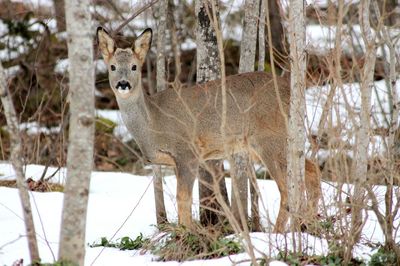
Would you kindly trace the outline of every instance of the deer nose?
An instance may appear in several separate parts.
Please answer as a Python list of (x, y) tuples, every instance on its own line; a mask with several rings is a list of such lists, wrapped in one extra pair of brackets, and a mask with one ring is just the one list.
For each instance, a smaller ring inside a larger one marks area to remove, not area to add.
[(118, 82), (117, 85), (117, 89), (126, 90), (130, 90), (131, 88), (131, 86), (129, 82), (125, 80), (122, 80)]

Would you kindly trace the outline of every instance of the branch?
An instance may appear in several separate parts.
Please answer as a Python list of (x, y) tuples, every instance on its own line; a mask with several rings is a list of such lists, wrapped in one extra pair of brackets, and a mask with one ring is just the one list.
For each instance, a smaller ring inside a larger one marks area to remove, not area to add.
[(137, 10), (126, 20), (113, 32), (118, 32), (130, 22), (139, 15), (150, 7), (154, 5), (154, 4), (158, 2), (158, 0), (152, 0)]
[(19, 192), (23, 213), (24, 223), (25, 223), (31, 262), (34, 266), (39, 260), (39, 255), (34, 224), (33, 219), (29, 196), (24, 174), (22, 161), (23, 157), (22, 148), (17, 116), (12, 100), (11, 95), (8, 90), (5, 73), (0, 61), (0, 95), (7, 123), (8, 129), (10, 133), (11, 147), (11, 154), (10, 159), (16, 175), (17, 185)]

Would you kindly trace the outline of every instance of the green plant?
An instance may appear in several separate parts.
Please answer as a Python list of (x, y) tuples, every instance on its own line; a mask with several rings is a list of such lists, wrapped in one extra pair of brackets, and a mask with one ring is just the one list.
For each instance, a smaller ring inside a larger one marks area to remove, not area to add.
[(107, 133), (111, 134), (116, 126), (116, 123), (106, 118), (101, 117), (97, 117), (95, 126), (96, 132)]
[(244, 251), (240, 243), (234, 239), (225, 237), (219, 233), (213, 231), (209, 231), (205, 228), (200, 227), (187, 228), (181, 225), (171, 224), (166, 224), (158, 228), (162, 232), (160, 237), (153, 238), (145, 248), (151, 251), (155, 255), (159, 256), (159, 259), (165, 261), (174, 260), (181, 261), (197, 259), (209, 259), (216, 258), (238, 253)]
[[(277, 259), (285, 262), (292, 266), (298, 266), (308, 264), (316, 265), (331, 266), (339, 266), (343, 265), (343, 258), (340, 257), (334, 254), (320, 255), (309, 255), (305, 253), (298, 254), (293, 252), (288, 252), (280, 251), (278, 254)], [(359, 259), (353, 258), (348, 265), (350, 266), (354, 266), (367, 265), (363, 261)]]
[(148, 238), (144, 238), (142, 234), (140, 233), (139, 237), (138, 235), (134, 240), (127, 236), (123, 237), (115, 242), (113, 242), (109, 241), (106, 237), (102, 237), (100, 241), (100, 243), (94, 243), (88, 246), (93, 247), (107, 247), (118, 248), (121, 250), (133, 250), (142, 248), (149, 240)]
[(397, 265), (396, 259), (396, 255), (393, 251), (389, 251), (383, 247), (380, 247), (377, 251), (377, 252), (372, 255), (371, 258), (371, 259), (368, 265), (373, 266), (388, 266)]

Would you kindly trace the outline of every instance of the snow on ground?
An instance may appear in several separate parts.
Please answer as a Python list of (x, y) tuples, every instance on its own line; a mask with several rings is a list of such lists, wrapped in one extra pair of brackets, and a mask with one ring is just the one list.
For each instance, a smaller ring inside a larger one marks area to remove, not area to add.
[[(111, 238), (116, 233), (114, 240), (126, 236), (133, 238), (142, 233), (146, 236), (150, 236), (156, 231), (154, 226), (156, 222), (152, 178), (148, 176), (137, 176), (125, 173), (107, 172), (93, 172), (91, 181), (86, 232), (86, 243), (91, 244), (99, 241), (101, 237)], [(0, 187), (0, 265), (10, 265), (18, 259), (23, 258), (25, 263), (29, 263), (29, 257), (20, 203), (17, 189)], [(53, 262), (58, 253), (59, 235), (63, 194), (58, 192), (44, 193), (30, 192), (40, 253), (43, 262)], [(199, 260), (182, 263), (174, 262), (156, 262), (156, 257), (148, 253), (142, 254), (138, 251), (122, 251), (111, 248), (91, 248), (87, 245), (86, 250), (85, 265), (91, 265), (98, 255), (94, 265), (189, 265), (230, 265), (235, 261), (240, 261), (249, 257), (245, 253), (213, 260)], [(267, 180), (262, 180), (258, 182), (263, 196), (261, 205), (263, 225), (267, 224), (267, 220), (275, 221), (279, 205), (279, 194), (275, 182)], [(264, 233), (251, 233), (252, 241), (256, 248), (267, 255), (276, 256), (279, 250), (284, 250), (285, 242), (290, 243), (290, 235), (280, 235)], [(168, 217), (170, 221), (177, 221), (176, 188), (176, 180), (174, 176), (166, 176), (165, 181), (165, 187), (164, 192)], [(383, 242), (383, 236), (374, 214), (368, 210), (368, 220), (363, 232), (364, 238), (376, 242)], [(326, 240), (308, 235), (303, 233), (302, 237), (309, 254), (327, 254), (328, 246)], [(26, 170), (26, 177), (37, 179), (41, 177), (44, 166), (34, 165), (27, 165)], [(0, 163), (0, 179), (15, 179), (11, 165), (6, 163)], [(373, 253), (372, 248), (365, 245), (358, 245), (355, 252), (355, 256), (367, 259)], [(324, 198), (329, 204), (334, 198), (334, 192), (331, 184), (323, 184)], [(198, 189), (195, 183), (193, 208), (194, 216), (198, 218)], [(66, 170), (62, 169), (54, 176), (54, 182), (65, 182)], [(53, 174), (56, 169), (51, 167), (47, 170), (47, 175)], [(378, 193), (384, 193), (384, 187), (378, 187)], [(127, 217), (127, 223), (118, 231), (118, 229)], [(230, 190), (230, 179), (227, 179), (228, 192)], [(249, 261), (239, 265), (250, 265)], [(277, 263), (272, 265), (286, 265)]]

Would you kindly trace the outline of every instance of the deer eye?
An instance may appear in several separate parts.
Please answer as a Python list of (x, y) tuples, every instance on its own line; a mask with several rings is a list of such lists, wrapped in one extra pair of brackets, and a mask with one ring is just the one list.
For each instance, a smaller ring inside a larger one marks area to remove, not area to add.
[(115, 65), (111, 65), (111, 71), (115, 71), (116, 69)]
[(137, 67), (136, 65), (133, 65), (131, 69), (132, 71), (136, 71)]

